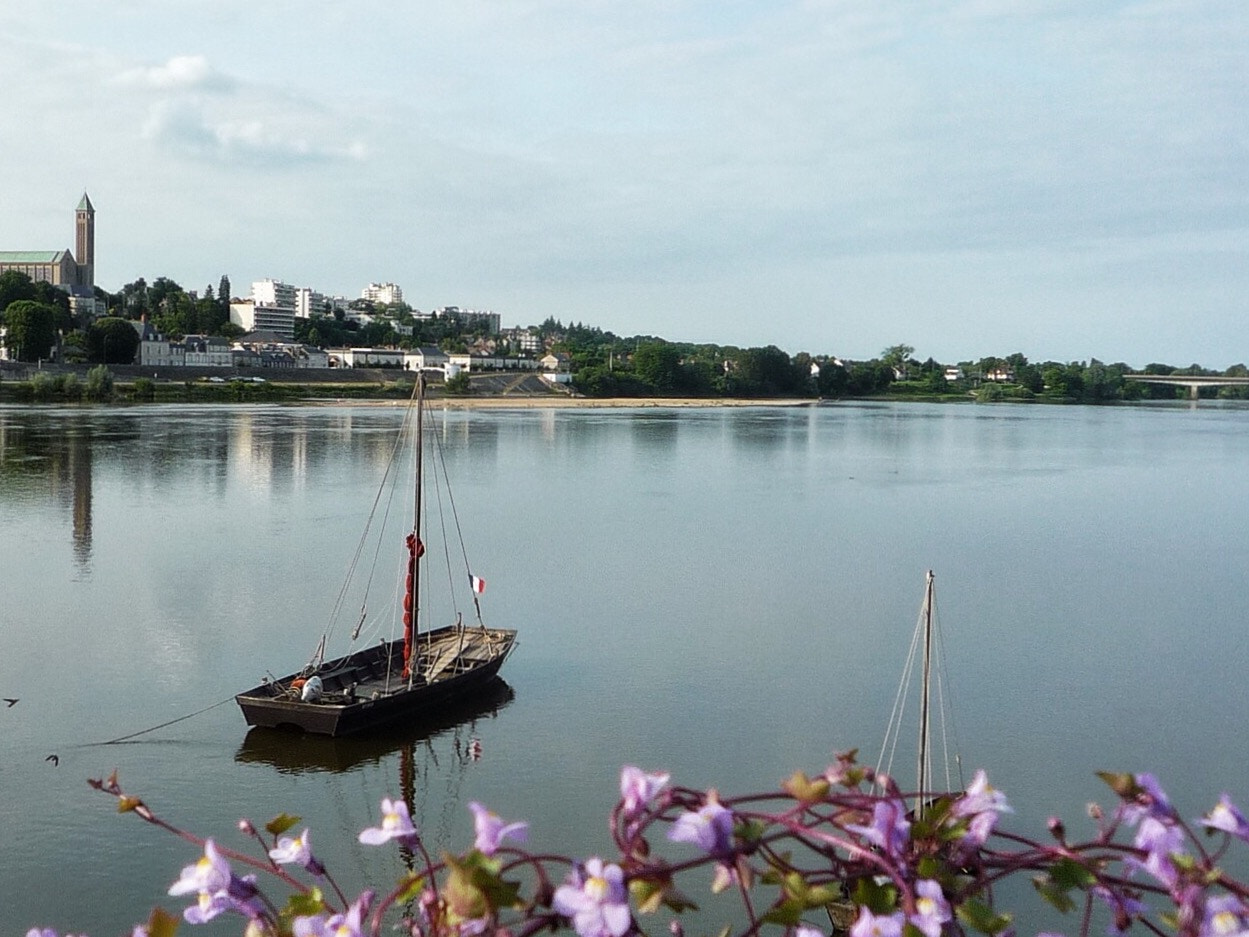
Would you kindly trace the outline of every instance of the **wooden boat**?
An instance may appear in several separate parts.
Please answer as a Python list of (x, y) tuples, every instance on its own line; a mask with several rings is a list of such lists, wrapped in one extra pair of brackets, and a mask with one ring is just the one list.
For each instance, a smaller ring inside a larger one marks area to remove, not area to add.
[(405, 748), (430, 743), (442, 737), (474, 732), (480, 724), (498, 717), (514, 700), (514, 689), (499, 676), (484, 683), (480, 692), (437, 707), (429, 707), (430, 711), (390, 722), (371, 731), (338, 737), (291, 732), (256, 726), (248, 730), (233, 758), (240, 764), (263, 764), (290, 775), (346, 772), (380, 765)]
[[(478, 596), (485, 583), (466, 569), (466, 589), (476, 613), (476, 625), (464, 625), (462, 613), (456, 612), (456, 624), (420, 632), (422, 558), (425, 553), (422, 524), (424, 471), (424, 374), (419, 373), (401, 435), (409, 439), (414, 452), (413, 523), (404, 536), (406, 576), (402, 577), (402, 637), (388, 638), (328, 661), (323, 657), (329, 633), (323, 635), (310, 661), (300, 670), (278, 679), (267, 679), (235, 697), (248, 725), (294, 729), (322, 735), (338, 736), (369, 731), (403, 720), (427, 720), (436, 716), (439, 709), (463, 703), (486, 692), (516, 644), (516, 630), (485, 627)], [(366, 599), (351, 637), (354, 644), (368, 618)], [(388, 469), (382, 485), (394, 485), (399, 473)], [(391, 458), (393, 467), (401, 447), (397, 444)], [(376, 516), (371, 515), (365, 531), (368, 536)], [(375, 515), (382, 500), (380, 494), (374, 508)], [(445, 483), (438, 490), (450, 493)]]

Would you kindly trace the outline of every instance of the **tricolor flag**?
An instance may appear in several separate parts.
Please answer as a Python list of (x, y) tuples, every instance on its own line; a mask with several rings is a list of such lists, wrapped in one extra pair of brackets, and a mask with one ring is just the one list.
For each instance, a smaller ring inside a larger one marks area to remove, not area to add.
[(484, 593), (486, 586), (485, 580), (477, 576), (470, 574), (470, 580), (473, 593), (480, 594)]

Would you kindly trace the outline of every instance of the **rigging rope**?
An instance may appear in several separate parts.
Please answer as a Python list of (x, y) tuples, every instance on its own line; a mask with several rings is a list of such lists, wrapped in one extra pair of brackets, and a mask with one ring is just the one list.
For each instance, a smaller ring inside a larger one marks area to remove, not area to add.
[[(443, 476), (446, 481), (447, 500), (450, 508), (465, 569), (467, 575), (471, 577), (472, 571), (469, 562), (453, 494), (451, 490), (445, 459), (445, 451), (440, 442), (436, 440), (436, 446), (439, 464)], [(477, 592), (474, 588), (470, 592), (474, 606), (478, 625), (484, 628), (481, 612), (480, 603)], [(448, 558), (448, 574), (450, 575), (450, 563)]]
[(88, 743), (89, 745), (100, 746), (117, 744), (177, 723), (191, 718), (200, 715), (234, 700), (236, 696), (232, 695), (225, 699), (197, 711), (140, 731), (102, 742)]

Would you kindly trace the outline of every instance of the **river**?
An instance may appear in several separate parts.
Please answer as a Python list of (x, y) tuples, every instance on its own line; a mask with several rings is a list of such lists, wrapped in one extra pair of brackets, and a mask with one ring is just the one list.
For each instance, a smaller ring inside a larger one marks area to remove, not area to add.
[[(1249, 563), (1249, 408), (1207, 403), (1103, 408), (1013, 405), (846, 404), (791, 408), (459, 410), (436, 415), (474, 568), (490, 583), (482, 601), (487, 624), (520, 628), (520, 646), (503, 671), (509, 693), (424, 740), (286, 747), (251, 737), (230, 697), (266, 673), (292, 670), (311, 652), (370, 506), (400, 410), (387, 407), (0, 408), (1, 696), (20, 701), (0, 708), (0, 933), (22, 933), (33, 924), (103, 935), (127, 933), (155, 905), (181, 907), (164, 893), (195, 849), (116, 810), (85, 781), (117, 772), (123, 786), (171, 821), (237, 846), (236, 820), (298, 813), (313, 830), (313, 844), (349, 888), (398, 874), (395, 855), (358, 845), (353, 833), (376, 821), (379, 798), (399, 793), (402, 772), (414, 777), (416, 816), (431, 844), (461, 849), (472, 835), (468, 799), (530, 824), (532, 844), (582, 855), (607, 849), (606, 820), (623, 763), (670, 771), (680, 783), (737, 792), (774, 787), (795, 769), (822, 770), (835, 751), (857, 747), (869, 762), (877, 756), (922, 596), (925, 570), (934, 569), (958, 745), (966, 774), (982, 766), (1015, 806), (1011, 827), (1041, 836), (1050, 813), (1078, 826), (1088, 800), (1110, 801), (1094, 770), (1155, 771), (1188, 817), (1206, 810), (1224, 789), (1249, 804), (1244, 585)], [(171, 725), (118, 744), (98, 745), (178, 718)], [(237, 923), (197, 933), (238, 933)]]

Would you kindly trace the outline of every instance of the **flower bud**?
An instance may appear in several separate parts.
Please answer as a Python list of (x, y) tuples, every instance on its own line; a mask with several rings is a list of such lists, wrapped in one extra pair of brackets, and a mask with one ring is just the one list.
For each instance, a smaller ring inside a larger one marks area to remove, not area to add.
[(1047, 819), (1047, 827), (1056, 840), (1063, 841), (1065, 837), (1065, 827), (1062, 821), (1059, 817), (1053, 816)]

